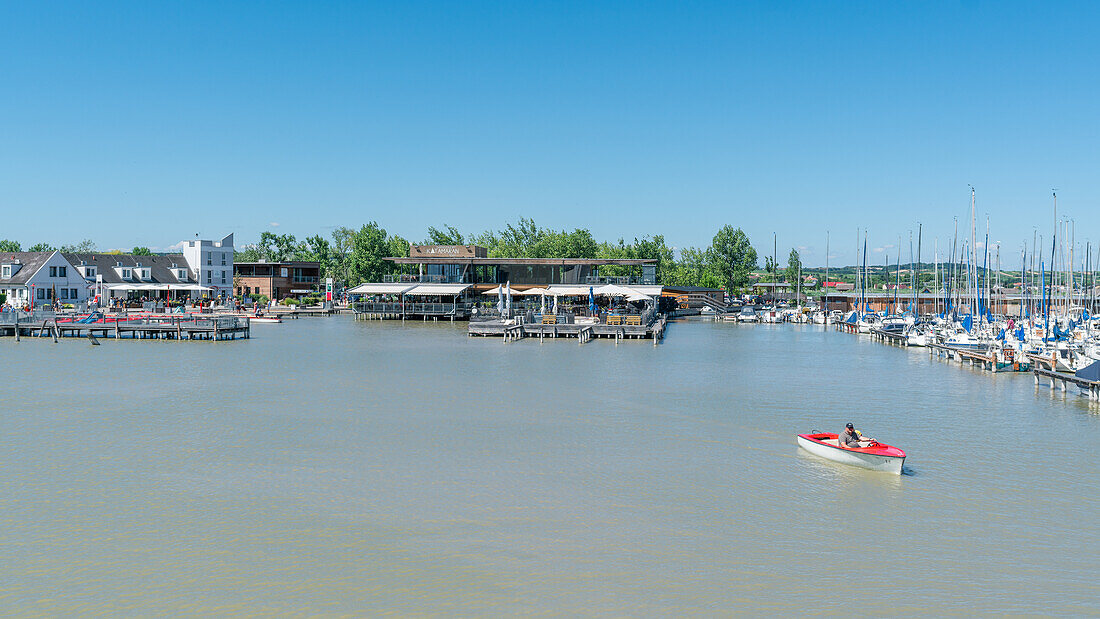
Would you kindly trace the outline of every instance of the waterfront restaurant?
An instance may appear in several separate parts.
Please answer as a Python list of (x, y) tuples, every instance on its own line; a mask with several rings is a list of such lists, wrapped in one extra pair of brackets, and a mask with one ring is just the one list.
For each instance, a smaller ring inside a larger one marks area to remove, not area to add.
[[(590, 289), (611, 284), (631, 287), (632, 291), (652, 297), (661, 295), (661, 287), (656, 284), (656, 259), (492, 258), (488, 257), (486, 248), (474, 245), (410, 245), (409, 256), (384, 258), (399, 266), (399, 272), (386, 277), (383, 282), (366, 283), (349, 290), (349, 294), (371, 300), (358, 306), (363, 312), (387, 316), (432, 316), (468, 318), (475, 308), (492, 306), (496, 297), (484, 294), (502, 285), (509, 286), (512, 293), (522, 299), (526, 290), (556, 287), (559, 291), (571, 289), (580, 297)], [(527, 301), (534, 302), (532, 294)]]

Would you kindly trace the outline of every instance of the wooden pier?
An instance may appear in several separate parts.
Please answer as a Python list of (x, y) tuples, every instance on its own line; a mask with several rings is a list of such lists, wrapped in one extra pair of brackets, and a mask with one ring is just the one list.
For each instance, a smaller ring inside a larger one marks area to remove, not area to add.
[(908, 339), (906, 335), (893, 331), (888, 331), (875, 329), (870, 331), (871, 338), (887, 344), (892, 344), (902, 346), (908, 346)]
[(541, 343), (544, 339), (575, 338), (581, 345), (596, 338), (613, 339), (616, 343), (628, 339), (652, 339), (655, 346), (663, 338), (667, 323), (667, 317), (662, 315), (655, 318), (648, 324), (616, 325), (584, 323), (532, 323), (520, 322), (512, 324), (497, 320), (489, 321), (473, 321), (468, 324), (468, 336), (501, 337), (505, 343), (513, 342), (526, 338), (537, 338)]
[(1033, 373), (1037, 387), (1044, 381), (1049, 382), (1050, 389), (1054, 391), (1058, 386), (1064, 394), (1069, 388), (1069, 384), (1073, 384), (1079, 387), (1086, 392), (1090, 401), (1100, 401), (1100, 381), (1093, 381), (1081, 378), (1074, 375), (1041, 368), (1034, 368)]
[(833, 323), (836, 327), (838, 331), (841, 331), (852, 334), (858, 333), (858, 324), (854, 323), (849, 323), (845, 321), (838, 321)]
[(22, 317), (6, 313), (0, 319), (0, 336), (13, 336), (18, 340), (24, 337), (40, 338), (49, 336), (55, 342), (62, 338), (141, 339), (196, 340), (221, 341), (250, 338), (250, 322), (248, 317), (222, 316), (143, 316), (139, 318), (109, 317), (89, 322), (64, 317), (42, 318)]

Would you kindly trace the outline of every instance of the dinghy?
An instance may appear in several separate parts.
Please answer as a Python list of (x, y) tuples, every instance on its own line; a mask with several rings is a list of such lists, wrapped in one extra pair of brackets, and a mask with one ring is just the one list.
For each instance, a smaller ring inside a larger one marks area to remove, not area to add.
[(820, 457), (837, 462), (871, 470), (891, 473), (900, 475), (905, 457), (905, 452), (898, 448), (872, 441), (868, 447), (858, 448), (849, 448), (841, 447), (838, 442), (838, 435), (834, 433), (798, 434), (798, 443), (800, 447)]

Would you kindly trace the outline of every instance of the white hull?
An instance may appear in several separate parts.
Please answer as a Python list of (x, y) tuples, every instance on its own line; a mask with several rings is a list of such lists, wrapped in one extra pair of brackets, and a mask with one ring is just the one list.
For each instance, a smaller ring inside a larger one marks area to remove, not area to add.
[(917, 347), (928, 347), (928, 338), (927, 334), (921, 333), (923, 334), (912, 334), (907, 337), (907, 342), (908, 346)]
[(884, 472), (901, 475), (904, 458), (884, 456), (865, 453), (828, 446), (798, 436), (798, 442), (799, 446), (809, 452), (820, 457), (840, 463), (880, 472)]

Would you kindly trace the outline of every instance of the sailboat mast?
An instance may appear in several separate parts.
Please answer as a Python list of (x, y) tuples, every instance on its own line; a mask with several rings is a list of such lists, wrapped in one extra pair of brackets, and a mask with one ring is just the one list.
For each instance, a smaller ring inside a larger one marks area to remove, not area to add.
[(918, 236), (916, 262), (916, 268), (914, 290), (914, 315), (918, 317), (921, 315), (919, 304), (919, 292), (921, 285), (920, 281), (921, 267), (921, 253), (922, 231), (922, 225), (918, 221)]
[(826, 322), (827, 324), (829, 311), (828, 300), (828, 293), (827, 286), (829, 279), (829, 231), (827, 231), (826, 254), (826, 261), (825, 280), (822, 285), (823, 296), (825, 303)]
[(940, 293), (939, 284), (939, 273), (938, 250), (938, 236), (934, 241), (934, 255), (933, 286), (932, 290), (934, 291), (933, 308), (933, 313), (939, 313), (939, 297)]
[(975, 191), (971, 185), (971, 234), (970, 247), (968, 255), (969, 264), (968, 267), (969, 290), (971, 291), (972, 303), (970, 310), (971, 316), (975, 313), (978, 303), (977, 277), (976, 258), (976, 224)]
[(1054, 236), (1052, 240), (1051, 265), (1052, 280), (1051, 287), (1051, 294), (1048, 298), (1044, 290), (1045, 308), (1044, 315), (1045, 331), (1049, 336), (1049, 322), (1050, 302), (1053, 298), (1053, 277), (1054, 269), (1053, 265), (1058, 245), (1057, 241), (1058, 235), (1057, 204), (1056, 192), (1052, 190), (1052, 194), (1054, 198)]

